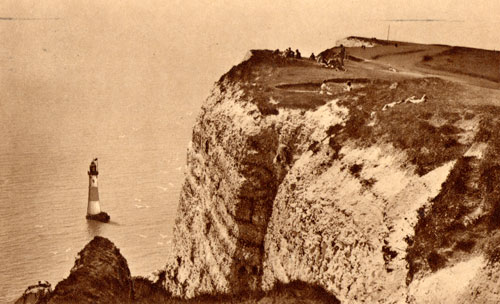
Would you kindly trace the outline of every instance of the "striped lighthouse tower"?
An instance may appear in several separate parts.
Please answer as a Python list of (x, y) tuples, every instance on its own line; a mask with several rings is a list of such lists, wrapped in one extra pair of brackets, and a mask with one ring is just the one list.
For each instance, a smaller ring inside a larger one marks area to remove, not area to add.
[(88, 173), (89, 177), (89, 189), (88, 200), (87, 213), (87, 217), (97, 215), (101, 213), (99, 198), (98, 185), (98, 176), (97, 157), (91, 163)]
[(87, 213), (86, 218), (90, 220), (94, 220), (103, 222), (107, 223), (110, 219), (110, 217), (106, 212), (102, 212), (100, 206), (98, 188), (98, 159), (96, 158), (91, 162), (88, 173), (89, 179), (89, 191), (88, 200)]

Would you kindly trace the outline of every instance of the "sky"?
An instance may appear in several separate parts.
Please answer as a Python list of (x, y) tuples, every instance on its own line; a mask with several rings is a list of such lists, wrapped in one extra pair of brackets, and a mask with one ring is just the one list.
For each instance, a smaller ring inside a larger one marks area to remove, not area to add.
[[(389, 1), (373, 0), (313, 1), (259, 0), (245, 1), (203, 0), (197, 1), (175, 0), (145, 0), (137, 1), (115, 0), (48, 0), (44, 1), (26, 0), (2, 0), (0, 6), (0, 98), (32, 98), (69, 100), (76, 98), (92, 103), (112, 100), (126, 104), (141, 99), (156, 103), (200, 103), (207, 96), (212, 85), (228, 69), (242, 60), (249, 49), (267, 48), (271, 49), (298, 48), (306, 56), (333, 46), (336, 40), (351, 35), (385, 38), (390, 24), (390, 39), (416, 42), (449, 44), (500, 50), (499, 18), (500, 2), (486, 0), (474, 5), (471, 1), (411, 1), (405, 0)], [(5, 108), (1, 111), (18, 111)], [(419, 19), (433, 19), (426, 22)]]

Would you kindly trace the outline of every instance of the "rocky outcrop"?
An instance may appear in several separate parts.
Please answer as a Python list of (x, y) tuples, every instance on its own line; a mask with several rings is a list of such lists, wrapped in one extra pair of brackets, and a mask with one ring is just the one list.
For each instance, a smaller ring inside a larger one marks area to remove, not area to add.
[(28, 287), (25, 291), (22, 296), (15, 301), (15, 304), (30, 304), (45, 303), (50, 296), (51, 290), (51, 285), (47, 282), (42, 283), (41, 280), (37, 285), (33, 285)]
[(64, 280), (57, 284), (48, 301), (49, 304), (64, 303), (131, 303), (133, 294), (132, 282), (130, 272), (126, 261), (114, 244), (107, 239), (102, 237), (96, 236), (78, 255), (69, 276)]
[[(83, 248), (83, 250), (79, 252), (75, 264), (67, 278), (57, 284), (54, 290), (30, 303), (46, 304), (69, 303), (132, 303), (133, 297), (133, 287), (131, 275), (126, 260), (112, 242), (105, 238), (97, 236)], [(29, 303), (24, 301), (23, 297), (17, 301), (20, 303)]]
[(338, 46), (342, 45), (345, 47), (374, 47), (379, 45), (385, 43), (385, 41), (382, 41), (382, 43), (378, 40), (374, 38), (370, 39), (368, 38), (351, 36), (351, 37), (344, 38), (336, 41), (336, 46)]
[(91, 220), (99, 221), (101, 222), (108, 223), (110, 219), (110, 215), (105, 212), (101, 212), (95, 215), (88, 214), (86, 215), (86, 219)]
[(404, 259), (406, 247), (405, 238), (412, 234), (411, 224), (416, 221), (417, 209), (437, 194), (453, 163), (448, 163), (421, 177), (404, 168), (405, 157), (390, 147), (374, 146), (364, 149), (345, 146), (338, 152), (346, 155), (340, 159), (336, 159), (331, 148), (325, 148), (314, 154), (310, 151), (298, 161), (285, 180), (275, 201), (275, 206), (266, 237), (266, 265), (264, 275), (265, 288), (271, 288), (276, 281), (286, 282), (297, 279), (320, 284), (344, 301), (370, 303), (395, 300), (405, 297), (405, 284), (406, 272)]
[(278, 284), (271, 290), (267, 292), (257, 291), (247, 291), (236, 294), (204, 294), (189, 300), (173, 296), (163, 288), (161, 283), (164, 279), (165, 273), (161, 272), (157, 273), (160, 279), (155, 282), (143, 277), (131, 277), (126, 261), (117, 248), (107, 238), (95, 237), (79, 254), (68, 278), (58, 284), (53, 292), (48, 282), (40, 282), (36, 285), (28, 287), (26, 291), (15, 303), (22, 304), (83, 303), (127, 303), (144, 304), (163, 303), (167, 304), (210, 303), (244, 303), (248, 304), (263, 303), (309, 303), (313, 304), (332, 303), (339, 303), (337, 299), (319, 286), (297, 281), (286, 284)]

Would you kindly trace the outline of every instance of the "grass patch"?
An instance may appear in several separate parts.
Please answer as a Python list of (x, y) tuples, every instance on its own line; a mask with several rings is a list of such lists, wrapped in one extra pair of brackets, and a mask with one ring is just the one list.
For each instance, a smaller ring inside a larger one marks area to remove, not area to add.
[(433, 69), (455, 73), (480, 78), (497, 82), (500, 81), (500, 75), (498, 71), (498, 67), (500, 64), (500, 52), (461, 47), (452, 47), (434, 56), (430, 59), (426, 61), (426, 56), (423, 57), (422, 64)]
[[(464, 153), (467, 147), (459, 143), (459, 134), (465, 131), (453, 125), (460, 118), (462, 110), (461, 106), (455, 105), (456, 112), (450, 112), (448, 103), (453, 101), (455, 93), (460, 92), (460, 88), (453, 84), (440, 79), (431, 78), (401, 81), (396, 89), (389, 89), (390, 83), (381, 81), (376, 81), (359, 90), (352, 96), (345, 97), (339, 104), (349, 108), (349, 118), (342, 132), (336, 137), (339, 141), (356, 139), (363, 146), (368, 146), (376, 142), (383, 141), (391, 143), (397, 148), (405, 151), (411, 164), (415, 165), (417, 174), (422, 175), (451, 160), (456, 159)], [(430, 101), (422, 104), (401, 103), (383, 112), (382, 107), (386, 104), (396, 101), (404, 100), (410, 96), (422, 96), (425, 93)], [(427, 122), (432, 116), (447, 122), (443, 126), (436, 127)], [(373, 112), (376, 113), (377, 120), (375, 125), (369, 125)]]
[[(284, 58), (278, 55), (273, 55), (271, 50), (254, 50), (251, 57), (247, 60), (234, 67), (220, 78), (219, 83), (238, 83), (238, 85), (245, 93), (244, 98), (255, 103), (263, 115), (274, 115), (278, 113), (279, 108), (310, 109), (314, 109), (324, 104), (332, 98), (319, 94), (320, 86), (323, 80), (334, 78), (337, 74), (334, 70), (325, 68), (313, 61), (306, 59)], [(272, 104), (271, 97), (274, 101)]]

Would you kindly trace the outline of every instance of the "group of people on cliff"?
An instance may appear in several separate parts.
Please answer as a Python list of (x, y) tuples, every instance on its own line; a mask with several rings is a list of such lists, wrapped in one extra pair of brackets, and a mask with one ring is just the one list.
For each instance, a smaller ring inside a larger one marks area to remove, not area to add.
[[(317, 56), (312, 52), (309, 58), (310, 60), (314, 60), (326, 67), (333, 68), (338, 70), (345, 71), (344, 65), (344, 61), (347, 59), (347, 55), (345, 47), (341, 44), (339, 47), (339, 51), (332, 56), (324, 55), (321, 54)], [(283, 51), (276, 49), (273, 53), (274, 55), (279, 56), (286, 58), (302, 59), (301, 53), (297, 48), (295, 52), (289, 47)]]
[[(347, 60), (347, 54), (344, 46), (341, 43), (340, 48), (340, 50), (332, 56), (324, 55), (318, 55), (315, 59), (316, 61), (324, 66), (329, 68), (333, 68), (337, 70), (345, 71), (344, 62), (346, 58)], [(312, 54), (311, 57), (312, 58), (314, 54)]]
[(292, 58), (301, 59), (302, 57), (300, 52), (297, 48), (295, 52), (290, 47), (288, 48), (282, 52), (278, 49), (277, 49), (272, 53), (275, 55), (279, 55), (285, 58)]

